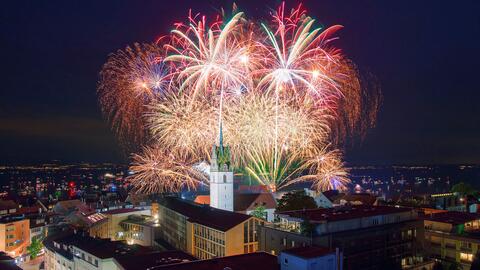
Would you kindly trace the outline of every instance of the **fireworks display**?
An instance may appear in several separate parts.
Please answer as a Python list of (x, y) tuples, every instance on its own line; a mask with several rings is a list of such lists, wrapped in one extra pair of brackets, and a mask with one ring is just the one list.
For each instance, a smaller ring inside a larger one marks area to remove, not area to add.
[(218, 16), (210, 23), (205, 16), (190, 14), (187, 23), (177, 23), (169, 35), (158, 40), (155, 44), (139, 45), (112, 54), (102, 70), (98, 91), (103, 112), (122, 142), (133, 152), (143, 148), (143, 152), (133, 155), (131, 182), (137, 191), (145, 193), (174, 192), (184, 189), (193, 189), (204, 183), (208, 184), (207, 177), (197, 166), (209, 161), (209, 155), (213, 144), (218, 141), (219, 127), (223, 126), (224, 142), (231, 147), (233, 167), (266, 186), (273, 192), (291, 184), (308, 181), (315, 190), (342, 189), (349, 183), (348, 174), (343, 165), (341, 152), (337, 149), (347, 135), (360, 134), (375, 123), (379, 95), (362, 87), (363, 82), (354, 64), (331, 44), (336, 39), (335, 34), (342, 27), (316, 28), (314, 19), (310, 18), (301, 6), (287, 12), (283, 3), (272, 15), (268, 23), (256, 23), (235, 8), (232, 17)]

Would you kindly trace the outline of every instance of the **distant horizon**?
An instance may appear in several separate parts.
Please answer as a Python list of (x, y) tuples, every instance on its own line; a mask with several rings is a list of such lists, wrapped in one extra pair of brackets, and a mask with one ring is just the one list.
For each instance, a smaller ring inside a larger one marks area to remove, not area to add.
[[(53, 160), (48, 161), (44, 161), (19, 163), (10, 162), (4, 163), (0, 163), (0, 167), (6, 167), (29, 166), (35, 166), (51, 164), (62, 165), (80, 165), (84, 164), (95, 165), (107, 164), (118, 165), (123, 165), (127, 166), (131, 163), (127, 162), (101, 161), (97, 162), (93, 161), (71, 161)], [(480, 163), (381, 163), (383, 164), (377, 163), (351, 163), (345, 162), (346, 167), (374, 166), (396, 166), (400, 167), (407, 166), (423, 166), (427, 167), (440, 166), (480, 166)]]

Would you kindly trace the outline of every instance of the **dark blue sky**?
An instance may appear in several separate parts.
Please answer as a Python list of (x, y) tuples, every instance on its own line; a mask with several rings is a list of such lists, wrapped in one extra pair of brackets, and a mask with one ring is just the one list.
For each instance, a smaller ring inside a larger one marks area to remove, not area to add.
[[(77, 1), (31, 1), (14, 0), (2, 2), (0, 13), (1, 70), (0, 99), (0, 163), (29, 163), (58, 159), (66, 161), (124, 161), (114, 137), (101, 117), (96, 97), (96, 86), (99, 71), (109, 53), (135, 42), (149, 42), (170, 30), (172, 22), (184, 19), (189, 8), (208, 14), (214, 14), (216, 9), (222, 6), (230, 9), (231, 1), (133, 1), (107, 0)], [(304, 4), (313, 18), (326, 25), (341, 24), (346, 27), (339, 33), (338, 46), (363, 69), (376, 75), (380, 83), (384, 96), (377, 127), (371, 130), (363, 143), (346, 149), (346, 160), (353, 164), (432, 163), (480, 163), (480, 88), (479, 84), (480, 46), (480, 1), (445, 1), (433, 0), (413, 1), (305, 0)], [(251, 17), (261, 18), (281, 1), (236, 1), (239, 7)], [(299, 1), (286, 1), (292, 7)]]

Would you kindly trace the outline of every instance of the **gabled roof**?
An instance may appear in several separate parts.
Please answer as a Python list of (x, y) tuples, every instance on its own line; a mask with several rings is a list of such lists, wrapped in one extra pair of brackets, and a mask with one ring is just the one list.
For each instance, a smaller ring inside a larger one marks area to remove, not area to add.
[(195, 198), (194, 202), (199, 204), (203, 204), (210, 205), (210, 195), (199, 195)]
[(322, 194), (329, 200), (333, 203), (336, 199), (343, 196), (344, 194), (338, 192), (340, 191), (336, 190), (326, 190), (328, 191), (323, 191)]
[(215, 208), (205, 205), (201, 205), (191, 202), (174, 197), (165, 197), (159, 201), (160, 204), (188, 218), (189, 222), (196, 223), (222, 231), (227, 231), (236, 226), (253, 217), (248, 215), (227, 211)]
[(234, 211), (244, 211), (253, 210), (257, 207), (262, 206), (268, 209), (274, 209), (277, 205), (275, 199), (271, 193), (253, 193), (249, 194), (234, 194)]
[(372, 205), (376, 202), (377, 198), (374, 196), (370, 194), (366, 193), (360, 193), (358, 194), (347, 194), (340, 198), (336, 199), (336, 202), (341, 200), (345, 200), (347, 202), (351, 202), (351, 203), (355, 202), (359, 202), (364, 205)]
[(12, 200), (0, 200), (0, 210), (6, 210), (15, 209), (19, 206)]
[(63, 208), (68, 209), (73, 208), (77, 208), (83, 203), (79, 200), (66, 200), (64, 201), (60, 201), (55, 204)]

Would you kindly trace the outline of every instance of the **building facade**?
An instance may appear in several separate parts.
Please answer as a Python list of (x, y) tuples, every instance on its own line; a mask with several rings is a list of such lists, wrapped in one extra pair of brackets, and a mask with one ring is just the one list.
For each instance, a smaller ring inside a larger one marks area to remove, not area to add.
[(139, 254), (150, 251), (136, 245), (129, 245), (119, 242), (89, 237), (87, 232), (73, 231), (68, 230), (48, 237), (43, 241), (45, 248), (45, 270), (114, 270), (118, 269), (117, 265), (114, 260), (115, 257), (122, 256), (127, 256)]
[(115, 209), (100, 213), (107, 218), (97, 221), (89, 230), (90, 236), (101, 238), (109, 239), (114, 241), (117, 240), (126, 240), (126, 235), (124, 229), (121, 225), (121, 222), (127, 219), (131, 215), (135, 214), (140, 215), (150, 215), (151, 211), (150, 210), (130, 208), (123, 208), (119, 209)]
[(258, 240), (257, 227), (266, 222), (255, 217), (214, 208), (204, 205), (200, 205), (173, 197), (168, 197), (159, 202), (158, 222), (160, 226), (159, 237), (165, 241), (174, 248), (185, 251), (200, 259), (208, 259), (216, 257), (234, 255), (254, 252), (258, 250)]
[(159, 235), (160, 226), (157, 219), (150, 217), (152, 216), (138, 215), (130, 215), (127, 219), (121, 222), (120, 225), (122, 227), (125, 234), (125, 239), (128, 244), (136, 244), (147, 247), (156, 245), (155, 240)]
[(461, 212), (442, 212), (429, 215), (424, 218), (425, 234), (425, 246), (430, 256), (443, 262), (450, 263), (457, 263), (465, 270), (471, 269), (471, 265), (480, 250), (480, 215), (476, 214)]
[(6, 253), (10, 256), (15, 258), (26, 254), (27, 252), (26, 248), (30, 245), (30, 230), (29, 219), (26, 219), (21, 216), (17, 217), (13, 216), (6, 216), (0, 219), (0, 250)]
[(416, 211), (404, 208), (372, 206), (354, 206), (338, 208), (305, 210), (284, 212), (279, 214), (280, 222), (274, 226), (260, 226), (260, 250), (277, 254), (286, 249), (312, 245), (326, 247), (332, 249), (339, 248), (344, 256), (344, 269), (383, 269), (387, 266), (392, 269), (414, 265), (424, 260), (421, 255), (423, 234), (423, 222), (417, 219)]
[(278, 259), (282, 270), (343, 270), (343, 256), (341, 252), (337, 249), (335, 250), (331, 250), (327, 248), (315, 247), (311, 246), (309, 247), (302, 247), (294, 248), (281, 252)]

